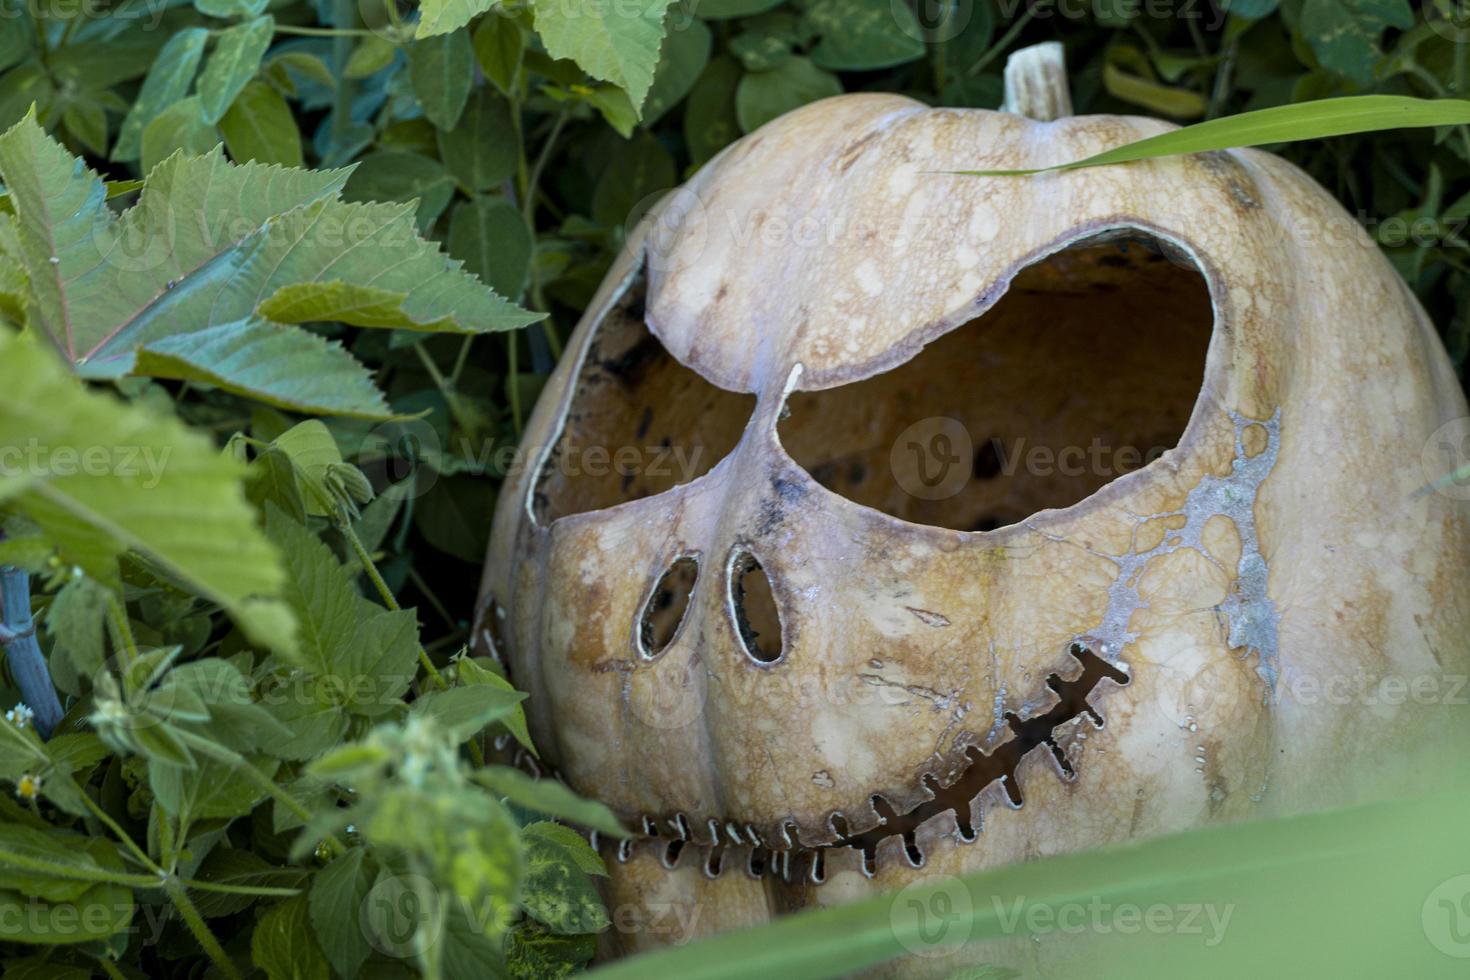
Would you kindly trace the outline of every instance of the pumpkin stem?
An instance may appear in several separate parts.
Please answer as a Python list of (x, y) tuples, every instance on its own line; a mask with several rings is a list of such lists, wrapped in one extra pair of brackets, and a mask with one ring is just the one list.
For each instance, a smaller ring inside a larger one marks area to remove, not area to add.
[(1051, 41), (1023, 48), (1009, 55), (1004, 72), (1004, 111), (1020, 114), (1041, 121), (1052, 121), (1072, 114), (1072, 104), (1066, 70), (1064, 50), (1060, 42)]

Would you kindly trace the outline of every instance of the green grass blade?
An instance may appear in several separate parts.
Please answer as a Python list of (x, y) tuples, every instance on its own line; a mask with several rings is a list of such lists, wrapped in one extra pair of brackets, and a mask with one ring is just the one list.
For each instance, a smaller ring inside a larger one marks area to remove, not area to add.
[[(1421, 905), (1446, 887), (1470, 880), (1458, 829), (1470, 796), (1461, 791), (1295, 817), (1204, 829), (1121, 847), (1039, 859), (961, 878), (936, 873), (896, 893), (785, 917), (762, 927), (725, 933), (690, 944), (632, 957), (592, 972), (593, 980), (718, 980), (767, 976), (793, 980), (844, 975), (911, 952), (956, 969), (988, 951), (982, 946), (948, 958), (943, 943), (1012, 940), (994, 947), (995, 976), (1030, 975), (1030, 964), (1018, 961), (1014, 940), (1032, 934), (1045, 943), (1080, 941), (1096, 975), (1145, 978), (1187, 975), (1208, 952), (1214, 976), (1244, 976), (1250, 963), (1266, 957), (1281, 969), (1274, 975), (1389, 975), (1397, 962), (1411, 975), (1438, 976), (1449, 963), (1434, 919), (1421, 920)], [(1175, 909), (1174, 930), (1132, 930), (1105, 914), (1087, 933), (1044, 925), (1065, 922), (1067, 909)], [(1186, 927), (1178, 911), (1196, 906), (1229, 918), (1212, 945)]]
[(965, 170), (957, 173), (980, 176), (1017, 176), (1053, 171), (1070, 170), (1184, 154), (1299, 141), (1395, 129), (1470, 124), (1470, 101), (1459, 99), (1422, 99), (1404, 96), (1370, 95), (1326, 99), (1273, 107), (1203, 122), (1120, 146), (1080, 160), (1043, 168), (1012, 170)]

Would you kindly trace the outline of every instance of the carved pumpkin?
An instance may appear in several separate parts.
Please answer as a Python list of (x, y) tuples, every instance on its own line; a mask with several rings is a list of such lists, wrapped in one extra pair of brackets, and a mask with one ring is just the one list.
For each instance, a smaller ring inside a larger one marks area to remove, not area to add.
[[(958, 873), (1216, 822), (1303, 811), (1430, 779), (1412, 750), (1444, 727), (1447, 698), (1373, 696), (1391, 682), (1432, 686), (1467, 667), (1467, 502), (1426, 491), (1425, 443), (1467, 408), (1431, 323), (1380, 253), (1327, 192), (1281, 158), (1251, 149), (1020, 178), (948, 176), (947, 170), (1038, 167), (1073, 160), (1171, 127), (1153, 119), (1096, 116), (1039, 121), (1013, 112), (932, 109), (900, 96), (862, 94), (810, 104), (741, 139), (660, 204), (635, 234), (580, 324), (525, 431), (526, 464), (505, 483), (495, 519), (476, 633), (523, 690), (542, 756), (576, 791), (609, 804), (639, 833), (612, 862), (611, 902), (648, 911), (645, 930), (612, 935), (609, 953), (758, 922), (790, 909), (843, 901), (935, 873)], [(1019, 956), (1048, 967), (1053, 945), (1025, 943)]]

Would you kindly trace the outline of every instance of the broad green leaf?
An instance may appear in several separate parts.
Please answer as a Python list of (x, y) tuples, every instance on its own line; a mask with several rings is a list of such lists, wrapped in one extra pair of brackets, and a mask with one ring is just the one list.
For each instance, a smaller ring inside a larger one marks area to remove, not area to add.
[(312, 933), (307, 895), (300, 895), (272, 908), (257, 923), (251, 938), (251, 962), (264, 972), (268, 980), (331, 980), (331, 966)]
[(350, 201), (395, 201), (407, 203), (417, 201), (416, 223), (421, 234), (431, 228), (454, 195), (454, 182), (439, 161), (418, 153), (401, 150), (384, 150), (368, 154), (358, 164), (343, 191), (344, 198)]
[(475, 772), (475, 779), (493, 792), (518, 805), (542, 814), (567, 820), (616, 838), (628, 837), (628, 833), (616, 816), (603, 804), (579, 797), (564, 785), (553, 779), (536, 779), (516, 769), (504, 766), (493, 766)]
[(141, 140), (140, 163), (144, 172), (148, 172), (177, 151), (192, 155), (200, 155), (209, 151), (219, 140), (214, 126), (204, 120), (199, 96), (191, 96), (165, 108), (146, 126)]
[[(74, 945), (105, 940), (127, 928), (132, 919), (135, 907), (131, 890), (124, 885), (104, 881), (91, 885), (69, 900), (49, 901), (0, 887), (0, 908), (23, 913), (0, 917), (0, 941), (48, 945)], [(128, 877), (114, 846), (108, 840), (52, 833), (59, 839), (69, 840), (71, 852), (80, 859), (90, 860), (103, 876)], [(54, 968), (38, 975), (49, 978), (55, 975)]]
[(783, 0), (698, 0), (694, 8), (700, 18), (711, 20), (719, 20), (750, 16), (770, 10), (780, 5)]
[(279, 647), (289, 647), (290, 611), (272, 598), (285, 578), (276, 552), (258, 530), (241, 488), (243, 467), (221, 456), (206, 437), (188, 430), (177, 420), (141, 406), (123, 405), (113, 396), (85, 391), (48, 350), (10, 335), (0, 335), (0, 384), (8, 394), (5, 411), (0, 411), (0, 444), (23, 445), (31, 439), (46, 447), (70, 447), (76, 458), (55, 455), (38, 461), (31, 484), (10, 499), (59, 549), (63, 557), (103, 583), (116, 582), (116, 556), (128, 547), (140, 550), (209, 599), (224, 606), (248, 634)]
[(481, 685), (432, 691), (417, 698), (411, 706), (411, 714), (431, 719), (457, 744), (467, 740), (485, 728), (489, 724), (510, 714), (527, 695), (517, 691), (504, 691)]
[(1042, 168), (1023, 170), (958, 171), (964, 174), (984, 176), (1015, 176), (1145, 160), (1168, 156), (1308, 140), (1401, 128), (1470, 124), (1470, 101), (1454, 99), (1427, 100), (1403, 96), (1373, 95), (1336, 98), (1272, 107), (1200, 123), (1129, 143), (1084, 159)]
[(194, 7), (205, 15), (218, 18), (233, 18), (254, 17), (262, 13), (269, 4), (269, 0), (194, 0)]
[(1305, 0), (1301, 11), (1300, 27), (1302, 35), (1308, 40), (1322, 65), (1362, 85), (1371, 85), (1375, 78), (1375, 66), (1381, 54), (1379, 39), (1388, 27), (1407, 29), (1414, 24), (1414, 12), (1409, 0)]
[[(217, 149), (202, 157), (173, 156), (151, 172), (137, 204), (118, 217), (105, 206), (101, 181), (29, 119), (0, 137), (0, 171), (17, 211), (15, 234), (6, 246), (27, 270), (38, 324), (88, 377), (113, 378), (131, 370), (136, 349), (160, 338), (265, 314), (276, 293), (288, 298), (285, 307), (309, 314), (322, 296), (330, 301), (308, 319), (333, 319), (320, 313), (341, 306), (340, 320), (358, 325), (466, 332), (513, 328), (540, 319), (495, 296), (415, 232), (409, 207), (347, 203), (336, 199), (347, 171), (315, 172), (227, 162)], [(370, 315), (352, 320), (351, 306), (370, 294)]]
[(554, 842), (566, 850), (579, 869), (589, 875), (606, 877), (609, 873), (606, 863), (581, 833), (564, 824), (547, 821), (539, 821), (525, 825), (522, 831), (524, 835), (537, 837)]
[(488, 79), (504, 94), (509, 94), (512, 90), (519, 72), (525, 48), (525, 40), (521, 26), (509, 16), (492, 15), (483, 19), (473, 34), (472, 44), (477, 62)]
[(494, 4), (494, 0), (424, 0), (420, 6), (420, 20), (414, 37), (421, 39), (459, 30), (467, 25), (473, 18), (490, 10)]
[[(189, 768), (175, 765), (155, 756), (149, 760), (149, 784), (159, 805), (171, 815), (188, 821), (242, 816), (249, 813), (268, 795), (257, 782), (241, 773), (240, 766), (209, 758), (198, 758), (195, 767)], [(263, 756), (246, 758), (243, 764), (252, 765), (270, 779), (277, 763)]]
[(457, 125), (452, 129), (439, 131), (437, 136), (440, 157), (445, 167), (467, 193), (485, 191), (511, 178), (515, 174), (518, 157), (515, 129), (508, 100), (487, 86), (480, 86), (470, 99)]
[(457, 203), (451, 216), (446, 245), (450, 254), (464, 263), (466, 269), (501, 295), (517, 300), (525, 289), (534, 245), (534, 237), (520, 210), (504, 198), (480, 198)]
[(290, 428), (272, 441), (272, 447), (285, 455), (295, 469), (300, 481), (307, 513), (313, 516), (329, 516), (335, 513), (336, 501), (330, 486), (334, 474), (346, 465), (331, 431), (319, 419), (309, 419)]
[[(1033, 944), (1048, 946), (1048, 963), (1074, 949), (1074, 965), (1060, 975), (1164, 979), (1196, 972), (1207, 954), (1211, 977), (1250, 976), (1269, 955), (1272, 976), (1449, 976), (1446, 957), (1426, 937), (1422, 907), (1433, 905), (1439, 934), (1447, 938), (1464, 888), (1442, 887), (1465, 868), (1463, 856), (1445, 864), (1445, 854), (1458, 854), (1468, 794), (1455, 792), (1293, 817), (1241, 822), (1078, 853), (1042, 856), (961, 877), (939, 873), (920, 875), (905, 887), (858, 901), (780, 917), (770, 924), (618, 961), (589, 975), (598, 980), (719, 980), (761, 976), (802, 979), (870, 973), (875, 965), (902, 955), (953, 968), (984, 962), (1022, 976), (1034, 976)], [(1123, 937), (1124, 913), (1136, 914), (1138, 924), (1153, 907), (1173, 910), (1173, 928), (1138, 929)], [(1180, 929), (1187, 911), (1215, 916), (1214, 947), (1205, 947), (1205, 928)], [(968, 976), (941, 968), (939, 975)], [(1228, 932), (1219, 924), (1228, 911)]]
[(91, 853), (80, 845), (85, 840), (75, 834), (58, 831), (40, 831), (12, 824), (0, 823), (0, 888), (53, 902), (68, 901), (79, 897), (95, 884), (106, 879), (106, 872)]
[(334, 703), (360, 713), (372, 715), (392, 707), (407, 690), (417, 670), (417, 621), (412, 611), (389, 612), (359, 595), (347, 571), (317, 536), (275, 510), (268, 511), (266, 525), (270, 537), (280, 545), (288, 576), (281, 595), (297, 614), (300, 627), (298, 651), (288, 660), (322, 682), (320, 697), (330, 697)]
[(105, 661), (104, 623), (108, 614), (108, 592), (88, 576), (75, 576), (59, 591), (45, 613), (46, 628), (55, 641), (49, 656), (50, 666), (58, 687), (67, 692), (78, 696), (85, 693), (81, 681), (90, 680)]
[[(692, 20), (682, 29), (668, 30), (662, 45), (660, 57), (643, 110), (641, 124), (649, 128), (686, 97), (699, 78), (709, 60), (712, 36), (707, 26), (700, 20)], [(667, 15), (673, 19), (678, 14), (675, 8)]]
[[(523, 833), (525, 859), (523, 902), (527, 913), (558, 934), (598, 933), (609, 925), (608, 917), (594, 884), (580, 865), (582, 858), (569, 847), (564, 839), (535, 832), (532, 826)], [(579, 838), (580, 849), (591, 850)]]
[(124, 161), (137, 159), (141, 151), (144, 129), (165, 109), (183, 99), (187, 93), (203, 55), (209, 32), (203, 28), (186, 28), (173, 34), (159, 52), (138, 94), (122, 124), (112, 154), (113, 160)]
[(553, 58), (569, 58), (590, 75), (613, 83), (626, 90), (635, 108), (640, 109), (652, 84), (665, 27), (664, 16), (671, 0), (654, 0), (630, 5), (611, 0), (561, 0), (534, 5), (534, 27)]
[(422, 38), (412, 43), (408, 53), (409, 76), (426, 118), (440, 129), (451, 129), (457, 122), (469, 95), (474, 73), (474, 59), (467, 31), (455, 32)]
[(339, 344), (297, 327), (277, 325), (261, 319), (253, 319), (160, 338), (138, 351), (135, 373), (148, 376), (202, 382), (288, 410), (319, 415), (339, 415), (363, 418), (385, 418), (393, 414), (368, 371)]
[(267, 15), (231, 27), (220, 35), (198, 81), (198, 89), (205, 121), (211, 124), (218, 123), (239, 94), (254, 77), (269, 46), (274, 32), (274, 18)]
[(1104, 85), (1109, 94), (1124, 101), (1144, 107), (1154, 113), (1178, 119), (1196, 118), (1205, 114), (1209, 102), (1203, 95), (1189, 88), (1166, 85), (1156, 80), (1146, 55), (1138, 49), (1128, 45), (1115, 45), (1109, 50), (1103, 72)]
[(640, 204), (646, 204), (650, 195), (673, 187), (678, 180), (674, 160), (658, 140), (647, 131), (639, 131), (631, 139), (618, 143), (602, 172), (593, 195), (592, 216), (599, 223), (609, 227), (625, 225), (629, 227), (643, 215), (634, 212)]
[(742, 130), (748, 133), (782, 114), (819, 99), (841, 94), (842, 88), (837, 77), (819, 68), (806, 57), (792, 57), (772, 70), (748, 73), (740, 80), (736, 94), (736, 114)]
[(728, 55), (720, 55), (711, 60), (689, 94), (683, 118), (684, 135), (695, 165), (702, 165), (742, 134), (736, 112), (736, 93), (742, 74), (739, 64)]
[[(215, 846), (204, 859), (193, 876), (196, 880), (234, 888), (287, 888), (299, 886), (309, 873), (304, 869), (272, 865), (251, 851), (235, 847)], [(252, 894), (231, 894), (214, 891), (190, 890), (189, 894), (201, 913), (208, 918), (231, 915), (244, 910), (260, 899)]]
[(241, 91), (219, 122), (219, 129), (230, 156), (238, 163), (254, 162), (300, 168), (303, 161), (300, 134), (289, 106), (283, 97), (271, 86), (260, 82), (251, 82)]
[(834, 71), (871, 70), (890, 67), (919, 59), (924, 55), (923, 33), (910, 7), (905, 3), (892, 3), (888, 0), (816, 0), (803, 14), (803, 27), (820, 38), (811, 52), (811, 59), (818, 67)]
[(309, 913), (315, 936), (326, 957), (340, 977), (355, 977), (372, 950), (361, 924), (361, 915), (375, 876), (374, 870), (365, 863), (367, 851), (361, 847), (353, 847), (335, 859), (314, 876), (309, 896)]
[(517, 977), (563, 977), (577, 973), (596, 954), (597, 942), (594, 935), (556, 935), (533, 921), (528, 920), (519, 924), (507, 938), (505, 957), (511, 975)]
[(32, 108), (44, 115), (49, 113), (56, 96), (56, 85), (44, 66), (32, 62), (17, 66), (0, 76), (0, 126), (9, 126), (23, 118)]
[(349, 58), (343, 70), (343, 75), (348, 78), (357, 79), (369, 77), (393, 63), (399, 49), (392, 41), (374, 33), (362, 39)]
[[(474, 658), (463, 657), (455, 661), (455, 668), (458, 682), (464, 686), (481, 685), (488, 686), (504, 692), (519, 693), (503, 676), (484, 666)], [(522, 747), (534, 755), (539, 755), (530, 737), (524, 711), (520, 704), (516, 704), (509, 714), (500, 719), (499, 723), (512, 733)]]

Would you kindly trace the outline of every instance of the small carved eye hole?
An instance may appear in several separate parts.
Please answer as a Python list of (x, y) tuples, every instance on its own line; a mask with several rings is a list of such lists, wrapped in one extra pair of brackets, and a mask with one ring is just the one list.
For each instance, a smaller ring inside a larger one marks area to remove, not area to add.
[(760, 663), (773, 663), (780, 659), (783, 651), (781, 621), (769, 578), (758, 560), (748, 552), (739, 552), (731, 563), (730, 572), (731, 605), (737, 632), (748, 655)]
[(678, 559), (661, 575), (645, 605), (640, 623), (639, 637), (642, 656), (650, 659), (658, 655), (673, 641), (685, 619), (692, 593), (697, 581), (699, 570), (697, 558), (689, 555)]

